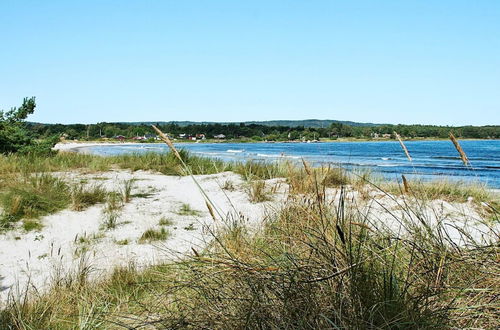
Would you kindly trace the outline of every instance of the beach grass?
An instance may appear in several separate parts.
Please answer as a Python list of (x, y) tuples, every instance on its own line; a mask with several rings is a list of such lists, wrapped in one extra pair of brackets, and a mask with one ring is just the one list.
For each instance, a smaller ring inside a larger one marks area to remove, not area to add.
[[(500, 287), (498, 257), (500, 253), (498, 245), (471, 245), (466, 248), (458, 248), (441, 236), (422, 228), (415, 228), (402, 238), (382, 228), (375, 231), (360, 219), (356, 204), (351, 203), (345, 189), (341, 189), (340, 199), (334, 204), (313, 195), (305, 198), (289, 200), (264, 222), (260, 231), (249, 231), (242, 224), (234, 223), (217, 233), (213, 243), (206, 248), (180, 260), (139, 270), (133, 267), (118, 268), (102, 281), (74, 280), (34, 299), (12, 302), (2, 314), (4, 324), (17, 328), (63, 328), (68, 324), (81, 326), (88, 325), (134, 327), (234, 329), (239, 328), (281, 329), (286, 328), (396, 329), (411, 328), (494, 328), (498, 326), (497, 303)], [(143, 234), (143, 243), (167, 239), (168, 233), (152, 228)]]
[(263, 180), (254, 180), (249, 184), (248, 191), (249, 197), (251, 202), (254, 203), (259, 203), (272, 200), (272, 195), (268, 189), (267, 190), (266, 182)]
[(69, 186), (62, 180), (48, 174), (38, 174), (32, 176), (11, 178), (6, 182), (4, 182), (4, 186), (0, 192), (0, 205), (3, 211), (1, 218), (1, 227), (6, 228), (10, 227), (13, 223), (21, 219), (36, 219), (42, 216), (50, 214), (63, 209), (69, 206), (70, 202)]
[(180, 207), (176, 212), (176, 214), (183, 216), (198, 216), (202, 213), (201, 212), (192, 208), (189, 204), (183, 203)]
[(80, 211), (84, 210), (89, 207), (101, 203), (105, 203), (108, 193), (101, 185), (86, 185), (82, 184), (80, 185), (75, 185), (71, 190), (71, 206), (73, 210)]
[(159, 228), (161, 229), (156, 229), (152, 228), (148, 229), (143, 233), (139, 239), (139, 243), (153, 242), (156, 241), (163, 241), (167, 239), (170, 235), (169, 231), (163, 227)]

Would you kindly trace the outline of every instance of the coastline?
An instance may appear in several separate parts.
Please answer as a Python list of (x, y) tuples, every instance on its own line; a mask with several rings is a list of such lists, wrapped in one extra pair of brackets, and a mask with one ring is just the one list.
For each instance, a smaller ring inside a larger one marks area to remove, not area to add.
[[(350, 139), (346, 138), (344, 139), (326, 140), (305, 142), (301, 141), (252, 141), (230, 140), (202, 140), (194, 141), (184, 140), (180, 141), (176, 140), (173, 141), (174, 144), (194, 144), (198, 143), (203, 144), (215, 143), (245, 144), (249, 143), (262, 144), (289, 143), (338, 143), (361, 142), (373, 143), (378, 142), (397, 142), (397, 140), (391, 139)], [(94, 141), (66, 141), (57, 143), (53, 148), (53, 150), (79, 152), (79, 149), (95, 146), (133, 145), (152, 144), (165, 144), (161, 141), (143, 142), (132, 142), (110, 141), (101, 141), (98, 140)], [(443, 139), (435, 138), (427, 138), (423, 139), (403, 139), (404, 142), (447, 141), (450, 139), (442, 138)], [(459, 141), (499, 141), (499, 139), (480, 139), (464, 138)]]

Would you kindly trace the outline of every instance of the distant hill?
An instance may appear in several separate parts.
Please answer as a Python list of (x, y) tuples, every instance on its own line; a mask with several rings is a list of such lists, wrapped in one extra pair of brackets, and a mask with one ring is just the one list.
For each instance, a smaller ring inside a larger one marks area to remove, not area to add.
[[(373, 126), (380, 126), (385, 124), (363, 123), (348, 121), (328, 120), (308, 119), (306, 120), (282, 120), (260, 121), (248, 121), (242, 122), (247, 125), (254, 124), (262, 125), (267, 126), (275, 126), (296, 127), (301, 126), (314, 128), (329, 127), (333, 123), (339, 123), (352, 126), (360, 126), (364, 127)], [(220, 124), (224, 125), (233, 124), (240, 124), (241, 122), (209, 122), (179, 121), (172, 121), (168, 122), (162, 121), (152, 121), (148, 122), (126, 122), (126, 124), (136, 125), (140, 125), (144, 124), (148, 125), (153, 124), (176, 124), (182, 127), (190, 125), (211, 124)]]

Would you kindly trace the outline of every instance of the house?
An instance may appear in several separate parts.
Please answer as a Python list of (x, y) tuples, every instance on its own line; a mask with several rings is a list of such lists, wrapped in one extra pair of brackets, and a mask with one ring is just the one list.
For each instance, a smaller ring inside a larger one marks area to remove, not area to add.
[(113, 138), (121, 141), (122, 141), (126, 139), (126, 137), (122, 135), (118, 135)]
[(214, 135), (214, 138), (217, 139), (224, 139), (227, 137), (223, 134), (217, 134), (219, 135)]
[(189, 135), (188, 140), (195, 141), (198, 139), (194, 136), (190, 136)]
[(144, 137), (146, 139), (152, 139), (159, 140), (159, 137), (157, 135), (153, 134), (145, 134)]
[(140, 140), (138, 141), (143, 140), (147, 139), (143, 136), (136, 136), (131, 139), (133, 140)]
[(196, 139), (198, 139), (205, 140), (206, 138), (205, 134), (196, 134)]
[(384, 135), (383, 133), (382, 138), (391, 138), (391, 134), (387, 133), (385, 134)]
[(177, 136), (182, 139), (183, 139), (187, 138), (187, 134), (183, 133), (182, 133)]

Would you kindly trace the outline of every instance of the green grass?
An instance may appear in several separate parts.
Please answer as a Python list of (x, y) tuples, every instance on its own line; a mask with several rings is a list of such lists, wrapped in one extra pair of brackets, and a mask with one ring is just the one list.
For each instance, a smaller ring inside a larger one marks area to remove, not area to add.
[(148, 243), (156, 241), (163, 241), (167, 239), (170, 235), (170, 232), (163, 227), (159, 228), (161, 229), (157, 229), (151, 228), (147, 230), (143, 233), (139, 239), (138, 243)]
[(105, 202), (108, 194), (106, 190), (100, 185), (76, 185), (71, 190), (72, 210), (81, 211), (87, 208), (96, 204)]
[(43, 227), (43, 226), (39, 221), (33, 220), (24, 220), (23, 223), (23, 229), (28, 232), (31, 231), (40, 231)]
[[(169, 153), (164, 154), (156, 153), (130, 154), (106, 157), (75, 153), (59, 153), (54, 156), (46, 157), (23, 155), (0, 155), (0, 178), (7, 175), (45, 172), (66, 171), (79, 169), (88, 172), (96, 172), (107, 171), (114, 167), (125, 169), (138, 170), (149, 170), (158, 172), (169, 175), (185, 175), (187, 174), (176, 157)], [(194, 156), (184, 150), (180, 150), (179, 152), (194, 174), (213, 174), (232, 169), (232, 164), (226, 163), (216, 159), (211, 159)]]
[(56, 212), (65, 208), (70, 204), (69, 189), (68, 185), (62, 180), (47, 174), (39, 174), (17, 179), (9, 182), (2, 190), (0, 194), (0, 205), (3, 210), (1, 221), (1, 226), (5, 228), (9, 227), (11, 223), (23, 219), (36, 219), (42, 216)]
[(190, 205), (184, 203), (184, 205), (183, 203), (177, 212), (175, 212), (179, 215), (186, 216), (198, 216), (202, 213), (200, 211), (193, 209), (192, 209)]
[(134, 184), (135, 180), (133, 179), (128, 179), (130, 180), (125, 180), (123, 183), (123, 188), (122, 186), (121, 192), (123, 200), (124, 203), (128, 203), (132, 197), (132, 189), (134, 188)]
[(158, 225), (159, 224), (161, 226), (171, 226), (175, 223), (170, 218), (162, 217), (159, 221)]
[(109, 193), (107, 197), (103, 212), (103, 216), (102, 225), (103, 229), (107, 229), (108, 230), (116, 228), (121, 211), (124, 205), (123, 202), (123, 195), (118, 193)]
[(479, 183), (468, 183), (457, 181), (444, 180), (424, 181), (416, 179), (414, 180), (408, 180), (409, 191), (405, 192), (404, 186), (393, 183), (384, 183), (380, 185), (387, 192), (397, 195), (406, 195), (411, 197), (416, 200), (444, 200), (450, 202), (454, 202), (463, 203), (468, 202), (476, 206), (479, 213), (490, 218), (495, 221), (499, 220), (498, 216), (500, 212), (500, 201), (498, 193), (492, 192), (486, 185)]
[(283, 162), (268, 163), (255, 161), (250, 161), (242, 163), (234, 163), (231, 169), (234, 172), (241, 175), (245, 181), (260, 180), (264, 180), (279, 177), (286, 177), (290, 170), (293, 166), (291, 163), (283, 161)]

